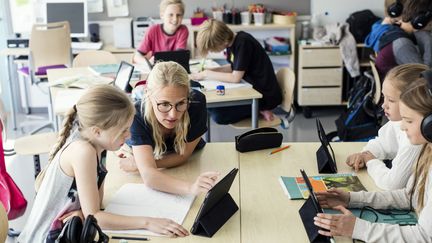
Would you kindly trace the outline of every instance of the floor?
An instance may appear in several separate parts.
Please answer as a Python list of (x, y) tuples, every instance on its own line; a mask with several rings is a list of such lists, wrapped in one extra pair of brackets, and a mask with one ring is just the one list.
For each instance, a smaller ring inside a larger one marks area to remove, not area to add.
[[(279, 126), (277, 129), (282, 133), (284, 142), (309, 142), (318, 141), (317, 133), (315, 123), (315, 118), (319, 118), (323, 124), (324, 128), (327, 133), (336, 130), (334, 122), (344, 108), (340, 107), (318, 107), (313, 109), (313, 118), (305, 118), (300, 109), (287, 130)], [(9, 222), (11, 228), (20, 231), (24, 225), (32, 206), (34, 195), (34, 181), (33, 162), (31, 156), (14, 155), (6, 158), (7, 169), (9, 173), (14, 179), (16, 183), (20, 188), (28, 201), (28, 205), (26, 214), (15, 220)], [(35, 116), (30, 117), (24, 114), (18, 114), (18, 120), (20, 125), (24, 125), (24, 127), (13, 131), (11, 121), (7, 125), (7, 130), (8, 140), (5, 145), (6, 148), (12, 148), (14, 139), (19, 138), (38, 126), (44, 123), (43, 117), (35, 119)], [(211, 142), (234, 142), (234, 137), (249, 130), (247, 129), (237, 129), (230, 126), (218, 125), (211, 121)], [(41, 156), (42, 167), (47, 162), (47, 154)], [(7, 243), (15, 242), (14, 239), (9, 237)], [(275, 113), (280, 114), (280, 112)]]

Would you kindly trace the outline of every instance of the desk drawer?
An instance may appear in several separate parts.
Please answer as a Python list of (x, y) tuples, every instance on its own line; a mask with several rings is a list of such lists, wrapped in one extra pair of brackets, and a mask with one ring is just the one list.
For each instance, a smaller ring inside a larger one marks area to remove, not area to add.
[(303, 106), (308, 105), (340, 105), (341, 103), (341, 87), (334, 87), (332, 88), (301, 88), (300, 93), (299, 91), (298, 101), (299, 105)]
[(299, 65), (303, 67), (323, 67), (328, 66), (333, 67), (338, 66), (342, 66), (341, 54), (340, 53), (339, 48), (327, 48), (323, 49), (304, 49), (300, 51), (300, 63)]
[(309, 86), (341, 86), (342, 82), (342, 69), (340, 68), (321, 68), (319, 69), (303, 69), (301, 72), (299, 79), (300, 82), (302, 87)]

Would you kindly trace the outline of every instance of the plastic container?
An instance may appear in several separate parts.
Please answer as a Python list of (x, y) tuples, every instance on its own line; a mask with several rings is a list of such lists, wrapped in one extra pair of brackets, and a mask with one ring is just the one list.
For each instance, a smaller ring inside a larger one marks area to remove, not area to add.
[(249, 25), (251, 21), (251, 16), (249, 12), (246, 11), (244, 12), (239, 13), (241, 14), (241, 24), (244, 25)]
[(223, 85), (217, 85), (216, 90), (216, 94), (219, 95), (225, 95), (225, 86)]
[(253, 13), (254, 19), (254, 24), (259, 26), (264, 25), (265, 21), (264, 23), (265, 19), (265, 14), (263, 13)]
[(214, 11), (213, 13), (213, 17), (214, 19), (219, 21), (223, 21), (223, 12), (221, 11)]

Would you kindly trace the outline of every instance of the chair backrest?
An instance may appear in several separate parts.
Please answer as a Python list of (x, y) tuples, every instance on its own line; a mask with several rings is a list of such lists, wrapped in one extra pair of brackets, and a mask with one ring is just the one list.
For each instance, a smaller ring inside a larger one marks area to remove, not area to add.
[(58, 22), (44, 24), (37, 24), (33, 25), (29, 40), (30, 58), (30, 70), (34, 72), (36, 70), (40, 67), (54, 65), (59, 65), (63, 64), (70, 67), (72, 60), (71, 42), (70, 31), (70, 27), (68, 21)]
[(86, 50), (88, 51), (83, 51), (78, 54), (73, 60), (72, 66), (75, 67), (84, 67), (92, 65), (110, 64), (114, 64), (118, 63), (118, 62), (115, 56), (110, 52), (102, 50)]
[(380, 102), (381, 96), (381, 82), (379, 74), (374, 61), (370, 61), (371, 68), (375, 84), (375, 92), (373, 100), (374, 104), (376, 104), (376, 105)]
[(6, 242), (7, 235), (8, 231), (8, 220), (7, 215), (5, 209), (2, 204), (1, 202), (0, 204), (0, 242)]
[(290, 113), (294, 100), (295, 77), (295, 76), (294, 72), (289, 68), (285, 67), (287, 68), (282, 68), (277, 71), (276, 76), (280, 87), (282, 91), (282, 104), (279, 106), (285, 111)]

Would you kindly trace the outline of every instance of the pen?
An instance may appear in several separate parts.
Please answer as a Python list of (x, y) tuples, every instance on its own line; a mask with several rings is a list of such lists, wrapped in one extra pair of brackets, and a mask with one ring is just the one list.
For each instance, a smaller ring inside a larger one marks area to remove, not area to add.
[(128, 240), (143, 241), (147, 241), (151, 240), (149, 238), (141, 237), (134, 237), (118, 236), (112, 236), (111, 239), (120, 239), (118, 240), (123, 239)]
[(270, 152), (270, 155), (274, 154), (281, 151), (289, 148), (290, 146), (291, 145), (286, 145), (288, 146), (281, 147), (274, 150)]

